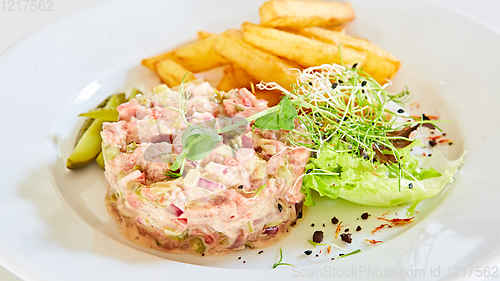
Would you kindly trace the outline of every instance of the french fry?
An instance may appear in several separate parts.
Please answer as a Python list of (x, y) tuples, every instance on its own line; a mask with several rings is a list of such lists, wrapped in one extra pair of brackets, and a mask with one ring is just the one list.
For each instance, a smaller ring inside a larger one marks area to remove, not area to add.
[(383, 84), (393, 77), (400, 67), (400, 61), (395, 58), (392, 54), (379, 47), (367, 40), (350, 36), (343, 33), (315, 27), (305, 28), (294, 31), (301, 35), (328, 43), (332, 43), (349, 47), (358, 50), (366, 52), (367, 56), (363, 67), (364, 71), (372, 76), (375, 80), (381, 84)]
[(232, 65), (228, 65), (223, 71), (224, 75), (219, 84), (217, 89), (223, 91), (228, 91), (232, 89), (246, 87), (244, 88), (251, 89), (250, 83), (256, 84), (260, 82), (256, 79), (252, 77), (243, 69), (239, 67)]
[(346, 30), (345, 25), (337, 25), (333, 26), (327, 26), (321, 27), (328, 30), (330, 30), (340, 32), (345, 34), (346, 32)]
[(263, 99), (268, 101), (268, 106), (271, 107), (277, 105), (280, 101), (283, 96), (284, 96), (280, 91), (276, 90), (260, 90), (256, 89), (255, 92), (256, 97), (259, 99)]
[(235, 39), (243, 39), (243, 32), (241, 30), (237, 29), (228, 29), (223, 32), (224, 35), (229, 36)]
[(367, 57), (365, 51), (359, 51), (346, 46), (326, 43), (295, 34), (271, 28), (260, 26), (245, 22), (242, 26), (244, 39), (247, 43), (271, 53), (277, 56), (285, 58), (305, 67), (309, 67), (333, 63), (342, 64), (349, 67), (356, 63), (361, 66)]
[[(228, 65), (224, 70), (224, 76), (216, 89), (223, 91), (228, 91), (232, 89), (245, 88), (249, 89), (250, 91), (254, 90), (256, 97), (260, 99), (264, 99), (268, 101), (268, 106), (272, 106), (277, 105), (280, 101), (282, 96), (281, 91), (277, 90), (259, 90), (256, 85), (260, 82), (255, 79), (248, 74), (244, 69), (232, 65)], [(251, 83), (255, 84), (252, 90)]]
[(264, 26), (273, 27), (291, 27), (295, 28), (315, 26), (327, 26), (344, 24), (355, 19), (355, 14), (351, 5), (347, 3), (328, 2), (316, 1), (267, 1), (259, 8), (260, 20), (260, 24)]
[(198, 30), (197, 35), (198, 40), (202, 40), (213, 36), (217, 35), (217, 34), (205, 31), (199, 31)]
[(174, 87), (180, 84), (185, 76), (187, 81), (195, 80), (194, 75), (185, 74), (189, 72), (189, 71), (183, 67), (183, 66), (171, 59), (167, 58), (156, 63), (156, 71), (159, 76), (164, 83), (169, 87)]
[(289, 69), (293, 67), (274, 55), (267, 53), (248, 44), (238, 37), (238, 33), (230, 31), (231, 32), (223, 32), (221, 39), (214, 47), (216, 51), (234, 65), (245, 70), (249, 75), (260, 81), (275, 82), (287, 89), (291, 89), (291, 85), (295, 83), (298, 73)]
[(173, 52), (168, 52), (166, 53), (145, 59), (143, 59), (141, 63), (145, 66), (149, 68), (153, 71), (156, 71), (156, 69), (155, 65), (160, 61), (171, 58), (172, 60), (173, 56)]
[(174, 59), (180, 64), (187, 69), (192, 72), (200, 72), (208, 70), (222, 65), (227, 64), (227, 61), (216, 52), (213, 49), (214, 44), (220, 39), (220, 35), (215, 35), (217, 36), (212, 36), (189, 45), (182, 47), (178, 49), (173, 52)]

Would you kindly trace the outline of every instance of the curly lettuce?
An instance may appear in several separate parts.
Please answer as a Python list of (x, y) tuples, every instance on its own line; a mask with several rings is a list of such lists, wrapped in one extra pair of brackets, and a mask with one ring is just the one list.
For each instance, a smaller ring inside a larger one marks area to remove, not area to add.
[(305, 205), (310, 207), (315, 205), (311, 195), (311, 190), (316, 190), (321, 196), (325, 196), (335, 199), (339, 197), (358, 204), (374, 206), (394, 206), (399, 204), (412, 203), (416, 204), (439, 193), (447, 184), (453, 182), (453, 177), (459, 166), (463, 161), (463, 155), (455, 161), (449, 161), (440, 151), (435, 150), (431, 157), (427, 157), (410, 154), (411, 149), (416, 146), (423, 146), (422, 141), (418, 140), (403, 149), (399, 150), (401, 157), (400, 161), (401, 170), (397, 164), (386, 165), (377, 162), (373, 163), (370, 160), (355, 156), (350, 153), (340, 153), (331, 149), (325, 148), (318, 152), (316, 158), (311, 158), (306, 167), (308, 174), (304, 175), (302, 191), (306, 196)]

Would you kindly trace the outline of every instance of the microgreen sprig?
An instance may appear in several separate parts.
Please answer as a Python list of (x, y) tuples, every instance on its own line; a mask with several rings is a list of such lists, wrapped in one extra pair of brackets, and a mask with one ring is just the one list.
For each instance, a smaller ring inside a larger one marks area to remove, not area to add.
[(362, 251), (360, 250), (362, 249), (358, 249), (356, 250), (344, 255), (342, 255), (338, 258), (343, 258), (348, 256), (356, 254)]
[(283, 265), (293, 266), (293, 265), (288, 263), (284, 263), (282, 262), (283, 256), (282, 250), (280, 247), (280, 257), (278, 262), (277, 262), (273, 265), (273, 269), (277, 268), (278, 266)]
[[(413, 141), (405, 136), (400, 136), (396, 133), (406, 128), (417, 127), (427, 123), (438, 123), (430, 120), (406, 118), (386, 108), (389, 102), (393, 102), (402, 104), (407, 101), (409, 93), (407, 89), (396, 95), (389, 94), (385, 89), (385, 85), (381, 86), (361, 69), (352, 68), (348, 69), (340, 65), (333, 64), (313, 67), (300, 71), (297, 84), (293, 86), (293, 91), (288, 91), (274, 82), (258, 84), (258, 88), (269, 90), (278, 89), (286, 94), (279, 106), (283, 107), (286, 99), (290, 107), (296, 108), (296, 116), (305, 130), (292, 130), (296, 135), (312, 141), (308, 144), (297, 142), (293, 133), (289, 135), (290, 143), (306, 147), (320, 151), (324, 148), (332, 149), (337, 152), (345, 153), (374, 162), (375, 160), (390, 167), (398, 175), (400, 183), (402, 176), (411, 174), (398, 164), (401, 156), (395, 142), (409, 144)], [(262, 117), (256, 120), (255, 126), (261, 129), (278, 129), (276, 115), (280, 116), (281, 110), (273, 115)]]

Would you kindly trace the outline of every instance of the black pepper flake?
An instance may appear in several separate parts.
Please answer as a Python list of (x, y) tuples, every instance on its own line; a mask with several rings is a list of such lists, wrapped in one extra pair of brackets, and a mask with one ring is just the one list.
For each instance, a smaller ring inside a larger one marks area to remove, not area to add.
[(428, 157), (431, 157), (432, 155), (433, 154), (428, 154)]
[(347, 233), (348, 231), (349, 233), (349, 228), (347, 228), (343, 231)]
[(279, 212), (282, 212), (283, 207), (282, 206), (279, 202), (278, 204), (278, 208)]
[(356, 231), (361, 231), (362, 228), (359, 226), (357, 226)]
[(205, 254), (203, 253), (200, 255), (205, 256)]
[(237, 258), (239, 259), (237, 260), (241, 260), (241, 256)]
[(361, 86), (366, 86), (367, 82), (368, 81), (362, 81)]
[(370, 214), (366, 212), (362, 214), (361, 217), (364, 221), (365, 220), (370, 216)]
[(434, 140), (433, 139), (429, 140), (429, 144), (432, 148), (433, 147), (437, 145), (437, 142)]
[(312, 82), (309, 82), (309, 85), (312, 86), (313, 85)]
[(422, 114), (422, 119), (423, 121), (427, 121), (431, 119), (424, 114)]
[(338, 80), (339, 85), (340, 84), (341, 84), (345, 83), (341, 80)]
[(305, 253), (304, 254), (309, 256), (310, 255), (312, 254), (312, 250), (307, 250), (303, 252)]
[(358, 64), (359, 63), (355, 63), (352, 65), (352, 69), (356, 69), (356, 68)]
[(398, 109), (397, 112), (401, 114), (405, 112), (404, 111), (403, 109)]
[(333, 83), (331, 87), (333, 91), (334, 88), (335, 89), (338, 85), (338, 83)]
[(298, 219), (302, 218), (303, 216), (302, 212), (299, 212), (297, 216)]
[(291, 226), (295, 226), (296, 225), (296, 221), (295, 221), (291, 223)]
[(260, 254), (261, 254), (265, 251), (262, 250), (257, 253)]
[(351, 243), (352, 241), (351, 233), (342, 233), (344, 234), (340, 234), (340, 236), (342, 240), (343, 241), (347, 243)]
[(243, 189), (243, 187), (245, 186), (242, 185), (238, 186), (238, 189)]
[(319, 254), (316, 254), (316, 257), (319, 257)]
[(322, 226), (325, 227), (325, 223), (323, 223)]
[(313, 223), (312, 222), (311, 227), (314, 227), (316, 225)]
[(409, 189), (413, 189), (413, 184), (411, 183), (409, 183), (408, 186)]
[(334, 216), (331, 220), (332, 224), (338, 224), (339, 220), (335, 217)]
[(332, 260), (334, 260), (333, 256), (331, 259)]
[(243, 261), (243, 263), (246, 263), (246, 261)]
[(454, 142), (449, 142), (450, 147), (453, 143)]
[(346, 254), (340, 253), (339, 256), (342, 256)]
[(313, 235), (313, 239), (312, 239), (314, 243), (321, 243), (323, 241), (324, 237), (323, 231), (315, 231)]
[(446, 136), (446, 133), (443, 133), (442, 136)]

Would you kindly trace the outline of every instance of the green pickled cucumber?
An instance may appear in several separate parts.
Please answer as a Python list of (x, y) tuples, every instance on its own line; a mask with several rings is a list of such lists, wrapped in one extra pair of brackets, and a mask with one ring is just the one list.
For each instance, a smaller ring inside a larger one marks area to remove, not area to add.
[(193, 250), (198, 253), (203, 253), (205, 250), (204, 242), (199, 238), (195, 238), (189, 241), (191, 245)]
[(133, 88), (131, 93), (127, 100), (127, 101), (131, 101), (133, 99), (138, 95), (140, 95), (138, 94), (142, 95), (142, 92), (135, 88)]
[(187, 239), (188, 237), (188, 232), (187, 230), (182, 233), (176, 236), (169, 236), (167, 237), (173, 240), (179, 241), (183, 241)]
[(96, 161), (99, 166), (104, 169), (105, 167), (103, 156), (103, 154), (102, 149), (101, 151), (96, 158)]
[(77, 135), (75, 143), (75, 148), (76, 146), (83, 135), (91, 125), (94, 121), (94, 119), (87, 118), (81, 127)]
[(101, 109), (92, 110), (85, 113), (80, 114), (79, 116), (82, 117), (86, 117), (94, 119), (100, 119), (101, 121), (108, 122), (114, 122), (118, 121), (119, 115), (119, 111), (115, 108), (99, 108)]
[[(103, 120), (95, 119), (85, 132), (82, 135), (70, 156), (68, 157), (66, 165), (68, 169), (79, 169), (84, 167), (96, 159), (96, 158), (101, 151), (101, 142), (102, 140), (100, 134), (102, 128)], [(115, 108), (126, 99), (124, 94), (119, 94), (117, 95), (112, 95), (111, 97), (104, 107), (105, 108)]]
[[(93, 119), (87, 118), (84, 123), (81, 127), (77, 135), (75, 143), (75, 147), (82, 136), (85, 132), (90, 126), (93, 123), (94, 119)], [(111, 96), (109, 96), (99, 104), (96, 108), (97, 109), (103, 108), (108, 102)]]

